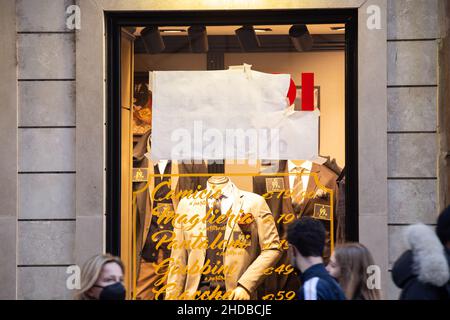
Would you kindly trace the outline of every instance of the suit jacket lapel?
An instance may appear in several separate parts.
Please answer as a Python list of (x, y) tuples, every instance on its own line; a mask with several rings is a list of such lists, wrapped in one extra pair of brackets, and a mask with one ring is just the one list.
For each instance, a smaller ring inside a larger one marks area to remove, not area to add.
[[(239, 189), (234, 185), (234, 201), (232, 207), (232, 216), (234, 220), (231, 226), (230, 226), (228, 222), (227, 223), (225, 231), (224, 239), (228, 242), (235, 227), (240, 216), (240, 211), (242, 207), (243, 201), (243, 197), (241, 197), (241, 194)], [(224, 247), (224, 249), (228, 247), (228, 245)]]
[(151, 161), (149, 161), (148, 170), (148, 178), (149, 176), (148, 187), (149, 196), (152, 204), (153, 200), (152, 195), (153, 190), (155, 187), (155, 180), (154, 173), (155, 175), (154, 166), (155, 164)]
[(171, 172), (172, 176), (170, 177), (171, 179), (171, 190), (176, 191), (179, 179), (178, 173), (179, 175), (179, 169), (178, 164), (176, 161), (172, 161), (171, 163), (172, 167), (171, 168)]
[[(294, 211), (292, 204), (292, 198), (291, 196), (287, 197), (284, 194), (282, 197), (282, 202), (284, 207), (284, 205), (286, 206), (286, 210), (283, 210), (283, 213), (287, 213), (289, 212), (293, 213)], [(284, 185), (286, 190), (290, 190), (290, 175), (285, 175), (284, 177), (283, 175), (284, 181)], [(286, 164), (284, 173), (289, 173), (288, 165)]]
[[(206, 220), (202, 219), (202, 222), (199, 223), (199, 230), (198, 230), (202, 237), (206, 238), (207, 240), (207, 232), (206, 230), (207, 224)], [(207, 207), (208, 209), (207, 202), (208, 200), (204, 201), (201, 201), (201, 204), (199, 204), (200, 207), (199, 212), (204, 212), (204, 213), (206, 217), (207, 211)], [(206, 249), (201, 250), (203, 251), (204, 255), (206, 254)], [(198, 214), (199, 213), (194, 213), (194, 214)]]
[[(177, 162), (176, 161), (172, 161), (171, 164), (171, 178), (170, 176), (171, 182), (171, 189), (173, 192), (177, 192), (179, 179), (178, 173), (179, 175), (179, 167)], [(172, 202), (173, 202), (174, 207), (175, 211), (178, 205), (179, 201), (178, 197), (175, 197)]]

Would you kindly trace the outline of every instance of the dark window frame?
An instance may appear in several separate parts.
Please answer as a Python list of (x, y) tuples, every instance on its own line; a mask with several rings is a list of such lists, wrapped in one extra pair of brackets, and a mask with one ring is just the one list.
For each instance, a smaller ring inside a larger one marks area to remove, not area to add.
[(106, 133), (107, 137), (106, 158), (106, 251), (115, 255), (120, 255), (121, 229), (120, 213), (121, 203), (121, 151), (120, 64), (120, 43), (121, 27), (134, 26), (160, 25), (164, 26), (207, 25), (269, 25), (301, 23), (306, 24), (319, 24), (342, 23), (346, 25), (345, 40), (346, 44), (345, 61), (345, 131), (346, 175), (346, 238), (350, 241), (358, 241), (359, 233), (358, 170), (358, 71), (357, 38), (358, 13), (357, 9), (277, 9), (261, 10), (234, 10), (164, 11), (123, 11), (105, 12), (107, 56), (107, 92), (107, 112)]

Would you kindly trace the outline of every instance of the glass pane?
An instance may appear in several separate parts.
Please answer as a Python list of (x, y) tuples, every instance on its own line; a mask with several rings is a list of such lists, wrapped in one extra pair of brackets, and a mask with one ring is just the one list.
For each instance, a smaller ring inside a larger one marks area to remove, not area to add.
[[(121, 214), (127, 216), (129, 234), (120, 238), (130, 244), (127, 251), (132, 267), (131, 291), (133, 299), (226, 299), (236, 294), (236, 287), (242, 287), (250, 299), (294, 299), (299, 286), (297, 266), (293, 265), (292, 251), (287, 242), (287, 227), (299, 218), (308, 216), (322, 224), (327, 232), (323, 258), (326, 263), (336, 243), (343, 242), (345, 231), (345, 176), (342, 169), (345, 164), (345, 29), (343, 25), (265, 25), (261, 26), (180, 26), (138, 27), (134, 29), (134, 100), (131, 119), (132, 167), (124, 161), (132, 174), (132, 188), (121, 190), (130, 195), (131, 207)], [(315, 154), (309, 158), (281, 157), (265, 161), (260, 148), (252, 154), (254, 145), (265, 148), (261, 129), (289, 133), (288, 140), (278, 146), (282, 154)], [(241, 160), (229, 156), (224, 128), (232, 129), (235, 138), (243, 139), (230, 142), (233, 150), (243, 147)], [(172, 148), (174, 138), (179, 138), (192, 155), (182, 160), (179, 152), (165, 157)], [(239, 126), (248, 122), (261, 131), (255, 136)], [(203, 125), (199, 135), (191, 134), (198, 123)], [(175, 129), (185, 129), (185, 133), (176, 137)], [(217, 158), (210, 156), (222, 147)]]

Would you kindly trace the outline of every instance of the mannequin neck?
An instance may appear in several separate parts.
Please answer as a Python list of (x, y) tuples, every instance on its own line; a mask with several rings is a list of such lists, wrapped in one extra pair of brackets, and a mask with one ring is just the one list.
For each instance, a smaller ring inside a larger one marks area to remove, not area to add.
[(208, 179), (207, 184), (207, 189), (211, 191), (215, 194), (222, 194), (223, 191), (225, 187), (226, 187), (231, 183), (229, 178), (224, 176), (213, 176)]

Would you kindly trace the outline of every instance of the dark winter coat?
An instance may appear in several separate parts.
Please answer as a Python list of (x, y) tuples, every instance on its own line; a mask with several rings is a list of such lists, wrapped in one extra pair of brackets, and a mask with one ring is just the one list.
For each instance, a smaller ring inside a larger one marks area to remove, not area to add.
[(444, 300), (449, 299), (450, 295), (449, 271), (450, 267), (450, 250), (443, 247), (433, 230), (425, 225), (415, 225), (408, 228), (406, 234), (406, 240), (409, 250), (405, 251), (397, 260), (393, 266), (392, 277), (395, 284), (402, 289), (399, 300)]

